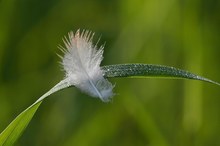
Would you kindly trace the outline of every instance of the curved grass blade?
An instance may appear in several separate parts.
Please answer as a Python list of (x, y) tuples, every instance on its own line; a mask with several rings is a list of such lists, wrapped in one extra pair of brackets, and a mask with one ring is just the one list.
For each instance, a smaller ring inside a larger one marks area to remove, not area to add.
[(20, 137), (23, 132), (34, 115), (41, 103), (42, 102), (39, 102), (33, 106), (27, 110), (26, 110), (23, 112), (13, 120), (11, 124), (1, 133), (0, 138), (0, 146), (9, 146), (13, 145), (16, 140)]
[(146, 64), (115, 64), (117, 65), (113, 65), (103, 66), (102, 68), (104, 71), (104, 76), (108, 78), (115, 77), (161, 77), (178, 79), (180, 78), (184, 79), (188, 79), (199, 80), (215, 84), (220, 86), (220, 84), (216, 82), (198, 75), (191, 73), (187, 71), (172, 67), (160, 65)]
[(8, 126), (0, 135), (0, 146), (9, 146), (13, 145), (16, 141), (21, 135), (29, 123), (36, 112), (40, 105), (46, 97), (47, 97), (53, 93), (54, 93), (62, 89), (69, 87), (69, 85), (67, 81), (65, 80), (63, 80), (56, 85), (46, 93), (42, 96), (34, 103), (26, 109), (13, 120)]
[[(220, 84), (216, 82), (198, 75), (179, 69), (172, 67), (164, 66), (160, 65), (144, 64), (117, 64), (119, 65), (115, 65), (103, 66), (102, 68), (104, 72), (104, 76), (107, 77), (163, 77), (191, 79), (204, 81), (219, 85), (220, 85)], [(0, 146), (12, 146), (21, 135), (27, 126), (37, 110), (40, 105), (44, 99), (53, 93), (70, 86), (66, 80), (63, 80), (42, 96), (33, 104), (30, 106), (14, 119), (9, 125), (0, 135)]]

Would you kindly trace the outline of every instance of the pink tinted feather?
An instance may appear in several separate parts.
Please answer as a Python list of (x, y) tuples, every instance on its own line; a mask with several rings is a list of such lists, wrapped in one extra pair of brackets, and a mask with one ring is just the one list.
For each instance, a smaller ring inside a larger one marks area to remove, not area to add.
[(114, 93), (112, 92), (113, 86), (108, 80), (103, 77), (103, 72), (101, 69), (100, 65), (103, 58), (103, 46), (97, 49), (97, 45), (93, 46), (92, 41), (94, 35), (95, 34), (90, 31), (85, 31), (83, 30), (81, 34), (79, 29), (75, 34), (71, 31), (68, 35), (68, 38), (65, 37), (63, 41), (64, 41), (65, 47), (60, 47), (63, 52), (64, 52), (64, 56), (62, 57), (62, 61), (63, 69), (64, 69), (66, 73), (66, 77), (71, 85), (73, 85), (80, 89), (83, 93), (84, 92), (93, 97), (99, 97), (102, 101), (106, 102), (110, 101)]

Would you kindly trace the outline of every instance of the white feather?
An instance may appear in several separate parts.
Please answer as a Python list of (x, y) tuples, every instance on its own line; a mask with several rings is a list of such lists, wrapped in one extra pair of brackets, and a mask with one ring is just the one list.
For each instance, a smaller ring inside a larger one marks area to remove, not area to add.
[(64, 57), (62, 57), (62, 64), (64, 69), (66, 73), (66, 77), (69, 81), (70, 84), (75, 86), (77, 87), (82, 91), (88, 94), (93, 97), (99, 97), (102, 101), (106, 102), (110, 101), (111, 97), (114, 95), (112, 91), (113, 87), (113, 86), (108, 80), (103, 77), (103, 72), (100, 67), (100, 64), (103, 58), (103, 48), (105, 47), (101, 46), (98, 50), (96, 44), (95, 47), (92, 43), (92, 41), (94, 34), (89, 31), (83, 31), (80, 35), (80, 30), (78, 30), (75, 34), (72, 32), (69, 33), (68, 38), (64, 38), (64, 43), (66, 48), (60, 47), (64, 52)]

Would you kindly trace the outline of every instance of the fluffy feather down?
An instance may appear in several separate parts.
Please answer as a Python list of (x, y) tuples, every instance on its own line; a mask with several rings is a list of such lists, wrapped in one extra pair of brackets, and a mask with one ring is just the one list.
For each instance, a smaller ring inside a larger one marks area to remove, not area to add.
[(101, 46), (98, 50), (97, 45), (93, 46), (92, 41), (94, 34), (89, 31), (82, 31), (81, 35), (79, 30), (78, 30), (75, 34), (72, 32), (68, 33), (68, 38), (65, 37), (63, 41), (65, 45), (66, 49), (64, 47), (60, 47), (60, 48), (64, 53), (64, 57), (62, 57), (62, 64), (64, 69), (66, 73), (66, 77), (69, 81), (70, 84), (75, 86), (77, 87), (82, 91), (88, 94), (93, 97), (99, 97), (102, 101), (106, 102), (110, 101), (111, 97), (114, 95), (112, 91), (113, 87), (113, 86), (108, 80), (103, 77), (103, 72), (100, 67), (100, 64), (103, 58), (103, 48), (105, 47)]

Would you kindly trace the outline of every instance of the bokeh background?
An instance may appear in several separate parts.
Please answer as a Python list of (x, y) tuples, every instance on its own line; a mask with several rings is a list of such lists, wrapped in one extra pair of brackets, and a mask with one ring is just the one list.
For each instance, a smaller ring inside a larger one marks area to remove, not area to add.
[[(214, 0), (110, 0), (7, 0), (0, 0), (0, 132), (4, 129), (17, 115), (63, 78), (63, 73), (59, 64), (60, 59), (56, 54), (62, 52), (56, 47), (62, 43), (62, 38), (71, 30), (75, 31), (79, 28), (92, 30), (96, 32), (95, 41), (101, 36), (100, 45), (106, 42), (104, 56), (103, 65), (123, 63), (138, 63), (161, 64), (185, 69), (220, 82), (220, 0)], [(154, 79), (134, 79), (118, 78), (109, 80), (116, 85), (114, 91), (116, 95), (112, 103), (103, 103), (98, 99), (92, 98), (82, 93), (75, 88), (69, 88), (50, 96), (41, 106), (26, 130), (22, 136), (16, 144), (18, 146), (30, 145), (35, 146), (43, 145), (52, 146), (68, 146), (72, 145), (83, 146), (91, 145), (100, 146), (124, 145), (129, 146), (135, 145), (156, 146), (205, 146), (209, 145), (220, 146), (220, 87), (211, 84), (198, 81)]]

